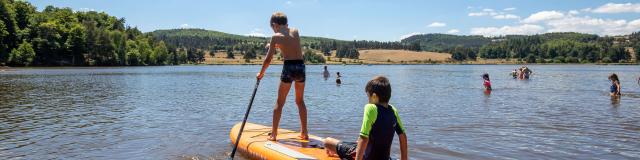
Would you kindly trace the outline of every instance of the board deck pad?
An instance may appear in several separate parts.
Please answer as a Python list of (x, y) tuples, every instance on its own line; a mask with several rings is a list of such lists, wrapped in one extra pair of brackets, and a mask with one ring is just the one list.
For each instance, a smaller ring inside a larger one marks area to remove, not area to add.
[(315, 158), (296, 151), (288, 148), (277, 143), (271, 142), (267, 142), (265, 145), (265, 147), (277, 152), (281, 153), (293, 158), (301, 160), (316, 160)]
[[(309, 135), (309, 140), (303, 140), (298, 137), (301, 133), (285, 129), (279, 129), (278, 134), (277, 141), (270, 141), (268, 140), (271, 127), (247, 122), (238, 145), (238, 151), (252, 159), (295, 160), (293, 159), (302, 160), (340, 160), (336, 157), (329, 157), (324, 149), (322, 142), (323, 138), (313, 135)], [(240, 128), (241, 123), (237, 123), (230, 131), (230, 138), (233, 145), (235, 141)]]

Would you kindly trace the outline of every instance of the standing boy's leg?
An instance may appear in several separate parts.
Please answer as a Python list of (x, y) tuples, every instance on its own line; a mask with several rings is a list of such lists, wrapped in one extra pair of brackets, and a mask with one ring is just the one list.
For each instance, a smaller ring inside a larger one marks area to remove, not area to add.
[(303, 139), (308, 139), (307, 120), (307, 113), (306, 106), (304, 102), (304, 93), (305, 83), (303, 82), (295, 82), (295, 96), (296, 94), (295, 101), (298, 108), (300, 118), (301, 128), (301, 133), (300, 138)]
[(278, 92), (278, 96), (276, 104), (274, 108), (273, 114), (272, 125), (272, 131), (269, 140), (274, 141), (276, 141), (278, 127), (282, 112), (282, 109), (286, 101), (286, 98), (289, 92), (291, 85), (291, 83), (286, 83), (281, 81), (279, 87)]

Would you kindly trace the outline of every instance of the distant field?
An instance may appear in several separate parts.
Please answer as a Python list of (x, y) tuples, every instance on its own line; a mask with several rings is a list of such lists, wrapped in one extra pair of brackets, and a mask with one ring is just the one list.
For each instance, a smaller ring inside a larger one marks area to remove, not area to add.
[(451, 58), (451, 55), (447, 53), (425, 52), (420, 52), (404, 50), (360, 50), (360, 59), (366, 62), (391, 63), (400, 63), (404, 62), (408, 63), (415, 62), (424, 63), (429, 61), (434, 62), (442, 62), (446, 61)]
[[(342, 64), (343, 62), (347, 64), (358, 64), (362, 63), (367, 64), (390, 64), (413, 63), (443, 63), (448, 61), (451, 57), (451, 55), (447, 53), (425, 52), (419, 52), (404, 50), (359, 50), (360, 58), (357, 60), (344, 58), (340, 59), (335, 57), (335, 50), (331, 56), (324, 56), (328, 64)], [(214, 59), (207, 52), (205, 55), (205, 64), (246, 64), (241, 54), (235, 54), (235, 59), (226, 59), (226, 52), (217, 52)], [(251, 64), (261, 64), (264, 55), (258, 55), (258, 59), (251, 60)], [(279, 57), (274, 57), (271, 64), (280, 64), (283, 62), (277, 58)]]

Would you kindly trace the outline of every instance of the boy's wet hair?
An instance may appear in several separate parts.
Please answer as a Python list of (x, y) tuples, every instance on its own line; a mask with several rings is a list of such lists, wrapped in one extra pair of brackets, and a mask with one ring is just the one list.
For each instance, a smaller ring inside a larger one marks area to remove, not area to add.
[(617, 74), (613, 73), (607, 78), (610, 80), (615, 81), (619, 81)]
[(372, 96), (374, 93), (378, 96), (379, 100), (379, 102), (384, 103), (388, 103), (391, 96), (391, 86), (389, 81), (386, 77), (382, 76), (378, 76), (376, 77), (375, 77), (366, 84), (365, 90), (368, 96)]
[(489, 74), (487, 73), (485, 73), (482, 75), (483, 79), (489, 79)]
[(287, 17), (284, 13), (280, 12), (276, 12), (271, 16), (270, 23), (274, 24), (272, 23), (274, 23), (278, 25), (287, 25)]

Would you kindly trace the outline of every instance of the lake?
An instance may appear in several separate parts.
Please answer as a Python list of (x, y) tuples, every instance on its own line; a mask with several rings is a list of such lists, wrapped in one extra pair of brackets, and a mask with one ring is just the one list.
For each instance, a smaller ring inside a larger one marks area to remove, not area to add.
[[(509, 74), (517, 65), (329, 65), (332, 75), (328, 80), (322, 79), (322, 65), (307, 65), (306, 98), (310, 134), (335, 137), (342, 140), (356, 141), (362, 118), (363, 106), (368, 102), (363, 87), (375, 75), (386, 75), (390, 79), (393, 90), (391, 101), (397, 108), (406, 128), (409, 141), (409, 154), (412, 159), (640, 159), (640, 86), (636, 83), (640, 73), (640, 66), (572, 65), (529, 65), (533, 72), (530, 80), (514, 80)], [(231, 151), (229, 128), (242, 119), (255, 83), (255, 75), (260, 66), (225, 66), (106, 67), (84, 68), (20, 68), (0, 73), (0, 157), (7, 159), (223, 159)], [(273, 65), (268, 71), (260, 86), (249, 118), (250, 122), (270, 125), (281, 66)], [(281, 127), (296, 130), (300, 129), (292, 89), (283, 112)], [(610, 83), (606, 78), (613, 71), (621, 78), (623, 97), (613, 100), (608, 94)], [(481, 76), (485, 72), (490, 74), (494, 91), (484, 94)], [(335, 71), (342, 73), (342, 85), (335, 85)], [(392, 150), (394, 157), (400, 157), (396, 138)]]

